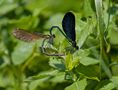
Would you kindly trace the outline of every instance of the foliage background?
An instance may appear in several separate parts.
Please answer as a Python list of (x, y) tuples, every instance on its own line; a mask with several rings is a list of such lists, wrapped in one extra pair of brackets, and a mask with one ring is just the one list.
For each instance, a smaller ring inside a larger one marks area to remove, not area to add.
[[(118, 90), (118, 0), (102, 0), (86, 0), (29, 0), (0, 0), (0, 90), (59, 90)], [(49, 57), (41, 53), (39, 47), (41, 46), (42, 40), (36, 42), (28, 43), (18, 40), (13, 37), (12, 33), (15, 27), (25, 29), (30, 32), (40, 32), (44, 34), (49, 34), (49, 29), (53, 26), (58, 26), (62, 28), (61, 24), (64, 14), (69, 11), (72, 11), (76, 17), (76, 31), (77, 45), (81, 48), (73, 53), (69, 53), (65, 50), (69, 45), (65, 37), (57, 30), (53, 30), (56, 37), (54, 41), (54, 46), (51, 47), (57, 52), (62, 53), (60, 52), (66, 53), (66, 56), (60, 57), (55, 57), (51, 56)]]

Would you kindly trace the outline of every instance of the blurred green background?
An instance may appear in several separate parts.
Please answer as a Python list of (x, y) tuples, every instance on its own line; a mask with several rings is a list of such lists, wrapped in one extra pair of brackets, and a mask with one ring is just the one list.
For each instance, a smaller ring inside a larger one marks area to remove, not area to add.
[[(83, 0), (24, 0), (0, 0), (0, 90), (59, 90), (118, 90), (118, 1), (116, 0), (101, 0), (99, 5), (99, 0)], [(76, 20), (76, 32), (77, 44), (81, 49), (73, 53), (68, 53), (67, 52), (66, 48), (70, 46), (65, 38), (58, 30), (53, 30), (56, 37), (54, 40), (54, 46), (51, 47), (57, 52), (60, 53), (67, 53), (66, 56), (60, 57), (46, 56), (40, 52), (40, 47), (42, 43), (42, 39), (35, 42), (28, 43), (19, 40), (14, 37), (12, 33), (15, 28), (19, 28), (27, 30), (29, 32), (39, 32), (45, 34), (49, 34), (49, 29), (53, 26), (58, 26), (61, 28), (63, 27), (61, 25), (64, 14), (69, 11), (74, 13)], [(103, 56), (104, 63), (100, 61), (100, 42), (102, 35), (104, 38), (105, 43), (103, 46), (106, 56)], [(100, 34), (99, 30), (103, 30), (104, 33)], [(103, 7), (101, 9), (100, 3)], [(98, 10), (102, 9), (102, 11)]]

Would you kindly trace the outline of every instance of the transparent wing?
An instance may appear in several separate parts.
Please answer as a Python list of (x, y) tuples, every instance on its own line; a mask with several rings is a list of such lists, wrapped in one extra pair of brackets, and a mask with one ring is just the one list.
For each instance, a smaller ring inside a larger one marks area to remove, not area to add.
[(37, 33), (39, 34), (34, 33), (30, 33), (22, 29), (17, 29), (19, 28), (15, 29), (13, 32), (13, 34), (17, 39), (27, 42), (29, 42), (37, 40), (41, 38), (49, 38), (51, 36), (47, 35), (44, 35), (40, 33), (41, 34)]

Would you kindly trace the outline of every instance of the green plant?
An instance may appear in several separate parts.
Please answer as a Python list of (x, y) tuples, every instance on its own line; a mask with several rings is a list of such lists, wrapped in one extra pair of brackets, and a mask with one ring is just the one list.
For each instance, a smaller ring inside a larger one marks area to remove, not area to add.
[[(53, 0), (1, 0), (0, 3), (0, 90), (48, 90), (90, 90), (118, 90), (118, 39), (117, 41), (118, 35), (118, 2), (114, 0), (110, 1), (111, 0), (75, 0), (77, 1), (71, 0), (57, 0), (56, 2)], [(13, 37), (12, 33), (13, 29), (17, 27), (28, 30), (30, 32), (40, 32), (44, 34), (49, 34), (49, 29), (53, 26), (60, 26), (61, 28), (61, 24), (64, 14), (68, 11), (72, 11), (76, 17), (76, 32), (77, 44), (80, 49), (75, 51), (72, 53), (67, 52), (70, 47), (66, 39), (58, 30), (53, 30), (56, 37), (54, 40), (54, 45), (51, 50), (49, 46), (49, 51), (52, 50), (56, 51), (59, 53), (65, 53), (66, 55), (61, 57), (51, 56), (47, 56), (41, 53), (39, 48), (42, 43), (42, 39), (35, 42), (29, 43), (23, 42)]]

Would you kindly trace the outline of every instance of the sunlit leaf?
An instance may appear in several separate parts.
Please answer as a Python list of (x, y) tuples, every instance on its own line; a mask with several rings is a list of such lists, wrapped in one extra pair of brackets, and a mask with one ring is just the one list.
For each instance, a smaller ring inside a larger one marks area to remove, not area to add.
[[(88, 78), (91, 79), (99, 81), (98, 77), (99, 75), (98, 76), (99, 71), (99, 68), (95, 66), (84, 66), (80, 64), (79, 65), (77, 69), (76, 69), (78, 74), (83, 75)], [(90, 74), (90, 72), (91, 72), (91, 73)]]
[(118, 76), (113, 76), (111, 79), (111, 80), (113, 83), (116, 89), (117, 88), (118, 90)]
[(86, 66), (91, 65), (98, 64), (99, 62), (100, 61), (93, 58), (88, 57), (84, 57), (80, 59), (80, 63)]
[(98, 90), (110, 90), (114, 89), (114, 87), (113, 83), (109, 83), (100, 89)]
[(71, 54), (68, 54), (65, 59), (65, 63), (67, 71), (68, 70), (72, 70), (73, 66), (73, 62), (72, 64), (73, 59)]
[(114, 29), (110, 30), (110, 36), (109, 34), (110, 42), (110, 43), (114, 45), (118, 45), (118, 39), (117, 41), (118, 35), (118, 29)]
[[(10, 4), (5, 4), (1, 6), (0, 7), (0, 15), (3, 15), (13, 10), (17, 7), (18, 7), (18, 5), (14, 3), (15, 4), (12, 4), (8, 3)], [(9, 7), (9, 8), (8, 9), (8, 7)]]
[(18, 65), (22, 63), (30, 57), (34, 51), (33, 51), (35, 47), (35, 43), (28, 43), (22, 42), (18, 44), (15, 48), (13, 53), (12, 54), (12, 60), (15, 65)]
[(71, 85), (65, 88), (65, 90), (85, 90), (85, 88), (87, 84), (87, 80), (85, 79), (81, 80), (78, 80)]
[(26, 17), (22, 17), (19, 19), (18, 20), (14, 19), (9, 21), (8, 23), (14, 28), (28, 29), (30, 28), (31, 31), (33, 27), (34, 28), (35, 28), (39, 22), (40, 19), (36, 17), (28, 16)]
[(65, 70), (65, 66), (63, 60), (64, 59), (59, 59), (55, 58), (51, 57), (53, 58), (50, 58), (49, 65), (53, 67), (54, 68), (58, 69), (59, 70)]

